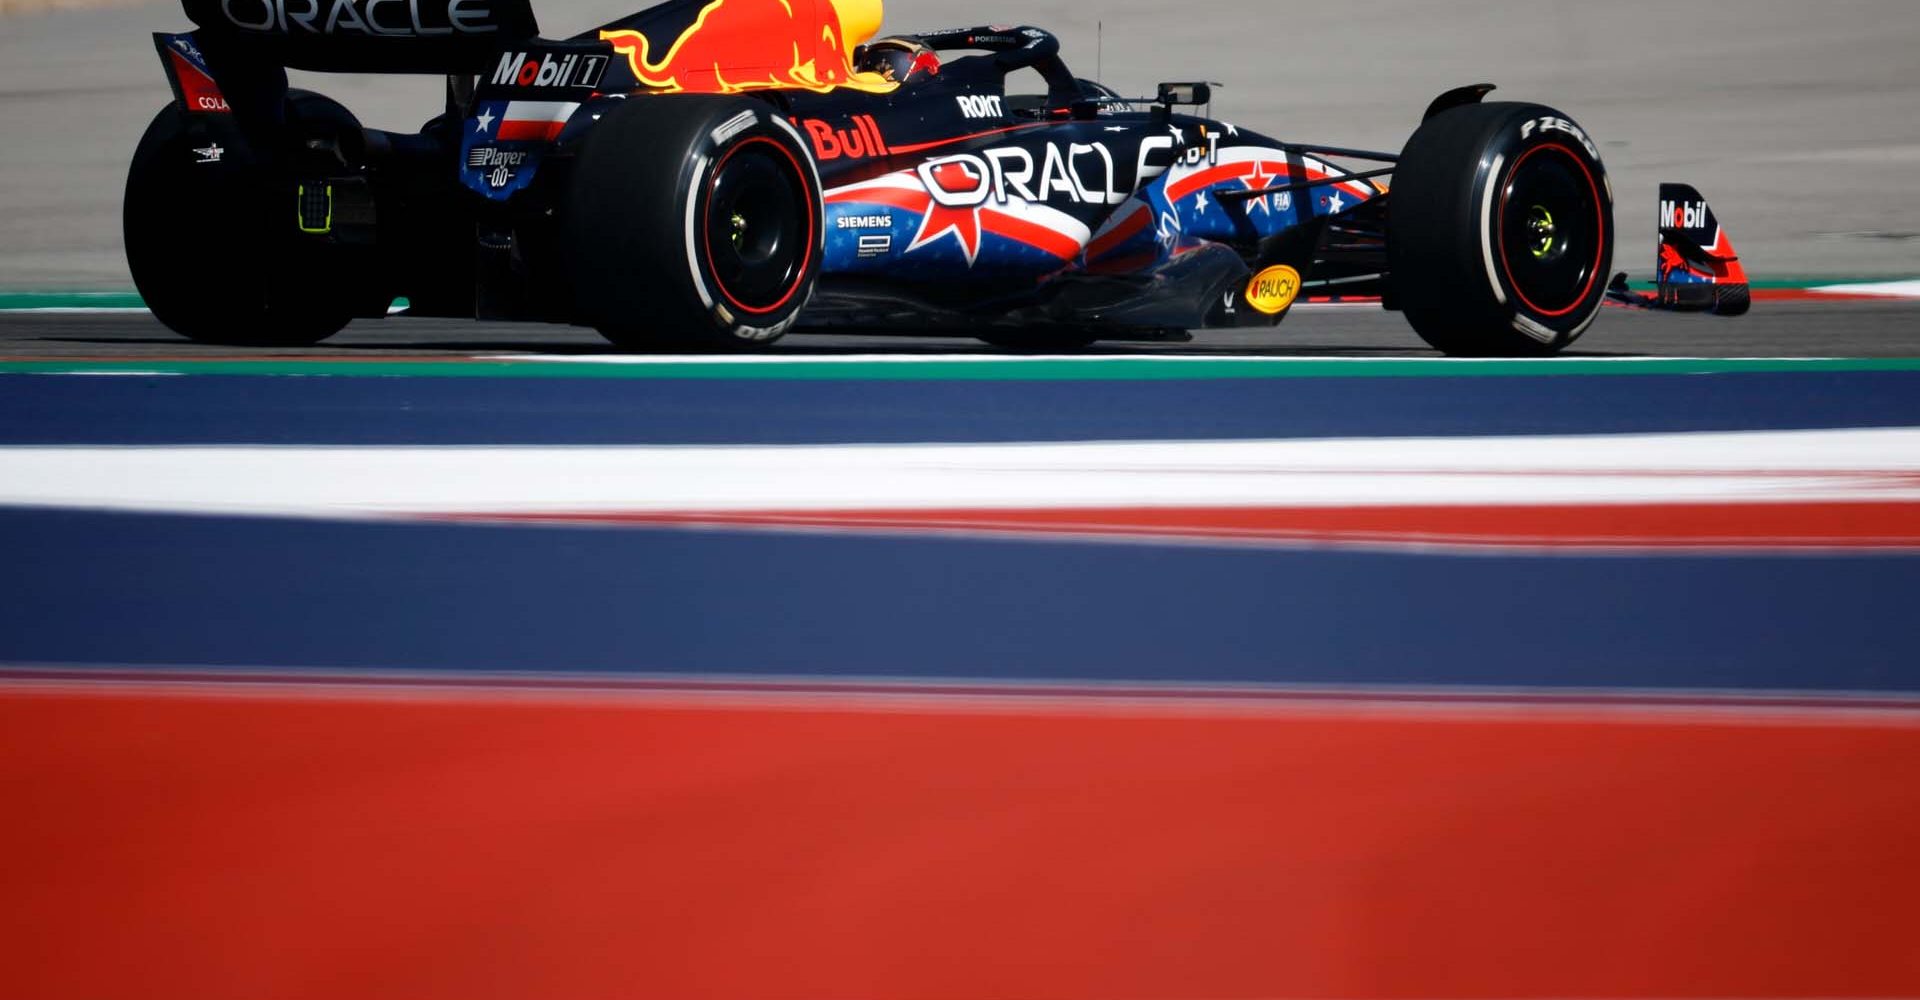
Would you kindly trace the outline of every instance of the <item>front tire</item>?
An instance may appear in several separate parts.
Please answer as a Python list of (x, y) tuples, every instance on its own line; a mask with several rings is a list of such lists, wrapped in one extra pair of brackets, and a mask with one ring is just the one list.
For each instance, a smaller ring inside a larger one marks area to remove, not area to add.
[(347, 326), (353, 312), (323, 267), (307, 265), (272, 224), (294, 214), (289, 203), (278, 214), (270, 211), (269, 190), (255, 170), (236, 162), (231, 139), (218, 157), (197, 154), (187, 115), (171, 103), (156, 114), (137, 147), (130, 166), (123, 208), (123, 233), (130, 273), (143, 300), (158, 321), (189, 339), (210, 344), (275, 347), (308, 346), (326, 339)]
[(825, 253), (824, 209), (818, 172), (798, 133), (769, 105), (750, 99), (704, 94), (630, 98), (598, 123), (579, 152), (566, 205), (566, 224), (577, 317), (616, 345), (633, 350), (745, 351), (765, 347), (784, 335), (810, 300)]
[(1603, 305), (1615, 238), (1612, 190), (1596, 148), (1582, 128), (1554, 109), (1533, 104), (1495, 103), (1457, 107), (1430, 118), (1411, 138), (1396, 169), (1390, 204), (1389, 259), (1394, 298), (1417, 333), (1436, 349), (1453, 356), (1549, 356), (1563, 351), (1588, 329)]

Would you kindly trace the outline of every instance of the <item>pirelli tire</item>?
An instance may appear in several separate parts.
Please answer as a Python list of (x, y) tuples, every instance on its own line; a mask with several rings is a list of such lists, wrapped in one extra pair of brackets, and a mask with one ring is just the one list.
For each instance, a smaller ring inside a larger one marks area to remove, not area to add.
[(1475, 357), (1548, 356), (1561, 352), (1587, 331), (1603, 306), (1615, 245), (1612, 188), (1594, 142), (1580, 126), (1554, 108), (1522, 103), (1489, 103), (1455, 107), (1427, 120), (1409, 141), (1396, 168), (1391, 197), (1388, 248), (1394, 299), (1417, 333), (1431, 346), (1449, 355)]
[[(270, 202), (275, 189), (228, 144), (191, 138), (187, 114), (172, 102), (157, 113), (136, 148), (129, 169), (123, 204), (123, 236), (130, 272), (138, 292), (153, 315), (168, 328), (197, 342), (237, 346), (307, 346), (324, 340), (346, 327), (354, 312), (327, 260), (310, 260), (292, 245), (293, 198), (290, 189), (280, 205)], [(296, 91), (289, 99), (359, 126), (344, 109), (324, 98)]]
[(741, 352), (768, 346), (786, 333), (811, 298), (825, 252), (824, 206), (818, 170), (798, 132), (770, 105), (751, 98), (705, 95), (667, 95), (629, 98), (595, 126), (580, 149), (565, 203), (565, 228), (577, 319), (622, 348), (639, 351)]

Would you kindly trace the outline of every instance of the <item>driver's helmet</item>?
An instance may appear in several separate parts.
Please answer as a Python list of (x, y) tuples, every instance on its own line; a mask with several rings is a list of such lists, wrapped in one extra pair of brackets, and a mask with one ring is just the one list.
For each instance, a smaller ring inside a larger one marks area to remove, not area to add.
[(877, 74), (889, 81), (903, 84), (916, 83), (939, 74), (941, 65), (937, 52), (917, 39), (902, 37), (890, 37), (873, 41), (855, 50), (854, 68), (860, 72)]

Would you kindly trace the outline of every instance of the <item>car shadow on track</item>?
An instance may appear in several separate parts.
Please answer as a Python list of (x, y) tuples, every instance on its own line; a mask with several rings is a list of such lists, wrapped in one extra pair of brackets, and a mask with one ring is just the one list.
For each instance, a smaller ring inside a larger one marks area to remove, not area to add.
[[(310, 347), (249, 348), (194, 343), (165, 330), (150, 315), (142, 314), (19, 314), (0, 316), (0, 356), (19, 358), (153, 358), (226, 360), (252, 358), (376, 359), (490, 357), (560, 358), (623, 354), (591, 332), (571, 327), (420, 319), (359, 321), (332, 339)], [(1078, 351), (1013, 351), (966, 338), (875, 335), (798, 334), (768, 349), (768, 358), (825, 358), (873, 355), (999, 358), (1043, 356), (1349, 358), (1430, 358), (1439, 356), (1395, 330), (1356, 330), (1351, 334), (1317, 335), (1313, 342), (1276, 342), (1272, 332), (1257, 335), (1215, 331), (1185, 343), (1105, 342)], [(1637, 352), (1579, 351), (1569, 357), (1605, 358), (1645, 356)]]

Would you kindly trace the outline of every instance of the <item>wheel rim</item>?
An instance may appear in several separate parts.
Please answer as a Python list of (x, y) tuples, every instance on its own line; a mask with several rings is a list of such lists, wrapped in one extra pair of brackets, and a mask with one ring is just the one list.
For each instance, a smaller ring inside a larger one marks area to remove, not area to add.
[(1515, 162), (1501, 195), (1498, 231), (1502, 263), (1509, 281), (1523, 304), (1548, 318), (1566, 315), (1578, 307), (1591, 293), (1601, 268), (1605, 241), (1605, 226), (1598, 186), (1591, 168), (1570, 149), (1556, 144), (1535, 147)]
[(708, 263), (720, 292), (736, 308), (756, 315), (776, 311), (792, 299), (803, 280), (811, 259), (814, 236), (808, 186), (793, 155), (771, 139), (751, 139), (730, 150), (714, 171), (707, 189), (704, 229)]
[(1553, 259), (1566, 247), (1558, 238), (1557, 225), (1550, 209), (1543, 205), (1532, 205), (1528, 211), (1527, 226), (1530, 239), (1529, 251), (1536, 261), (1545, 261)]

